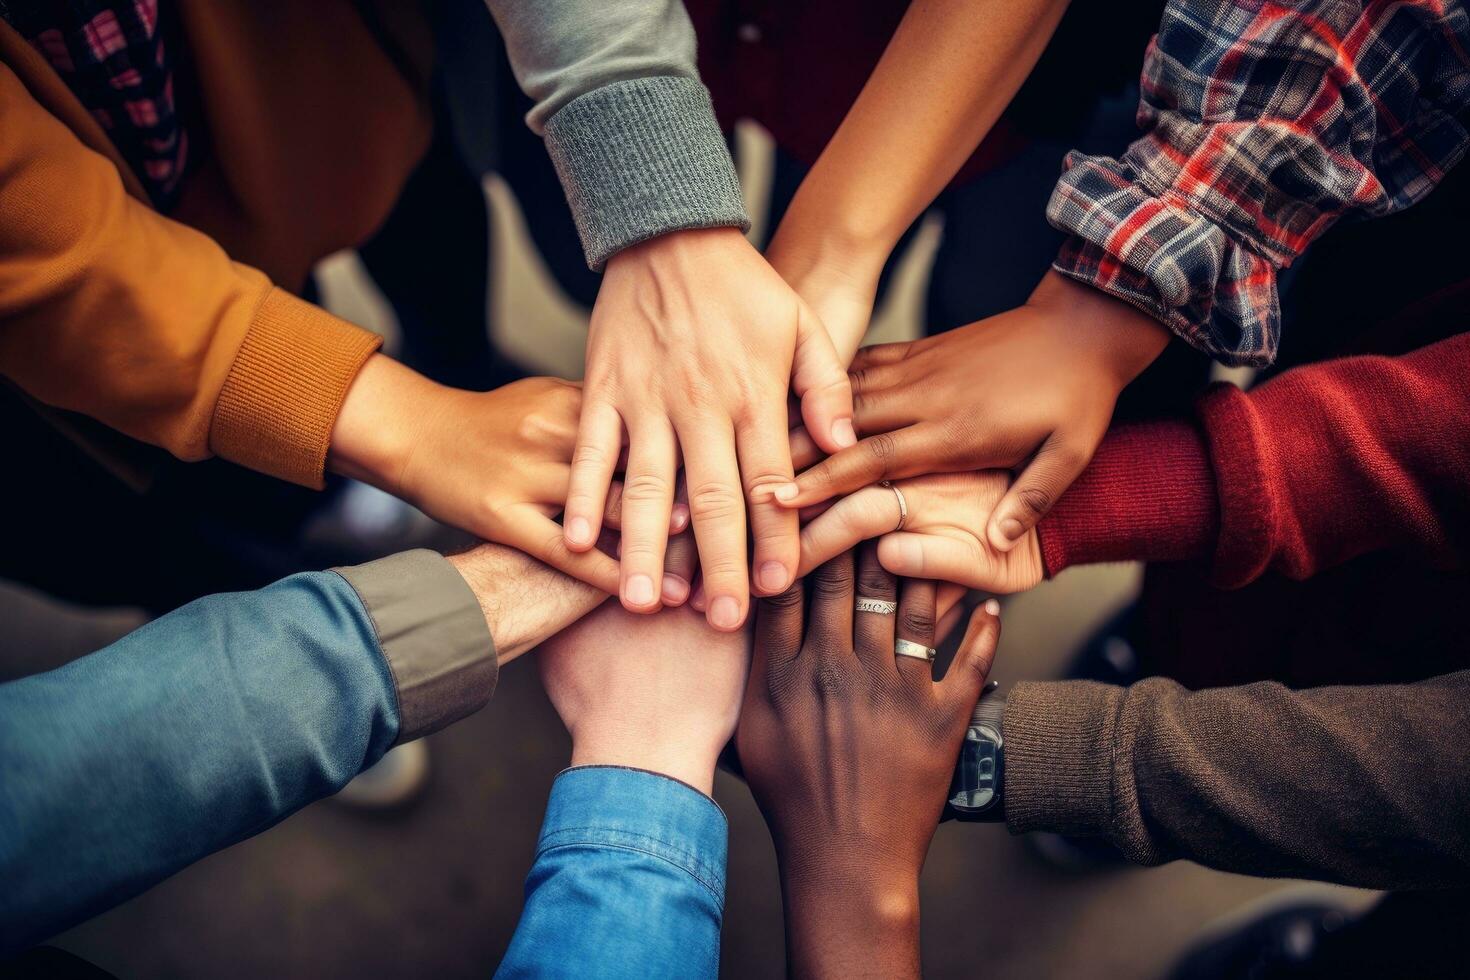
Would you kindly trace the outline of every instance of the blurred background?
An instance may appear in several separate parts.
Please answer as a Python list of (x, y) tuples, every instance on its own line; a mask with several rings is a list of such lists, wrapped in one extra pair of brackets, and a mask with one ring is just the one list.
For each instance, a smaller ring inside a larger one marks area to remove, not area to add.
[[(427, 782), (404, 803), (381, 809), (325, 800), (59, 938), (59, 945), (122, 977), (486, 976), (498, 962), (514, 929), (546, 795), (570, 745), (526, 658), (506, 668), (490, 708), (427, 740)], [(325, 259), (305, 292), (337, 314), (385, 334), (388, 350), (443, 383), (485, 389), (529, 373), (580, 377), (587, 316), (599, 280), (585, 268), (564, 199), (540, 142), (520, 121), (527, 104), (512, 82), (484, 7), (475, 0), (441, 31), (439, 125), (433, 147), (382, 230), (363, 247)], [(0, 399), (16, 456), (36, 477), (6, 483), (6, 511), (16, 516), (0, 554), (0, 647), (15, 652), (3, 668), (14, 677), (94, 650), (153, 617), (207, 592), (256, 587), (298, 569), (357, 562), (408, 547), (456, 548), (465, 539), (379, 492), (338, 480), (316, 495), (217, 462), (170, 468), (141, 497), (3, 392)], [(924, 966), (928, 977), (1150, 977), (1162, 975), (1190, 944), (1269, 905), (1309, 897), (1353, 909), (1375, 901), (1372, 892), (1228, 876), (1182, 862), (1156, 869), (1080, 866), (1080, 857), (1009, 836), (1001, 826), (941, 826), (922, 880)], [(1132, 136), (1138, 66), (1162, 4), (1145, 2), (1124, 15), (1079, 1), (1016, 103), (953, 184), (906, 236), (891, 262), (868, 342), (903, 340), (964, 324), (1023, 302), (1057, 248), (1041, 213), (1067, 149), (1119, 153)], [(791, 195), (857, 92), (902, 14), (903, 3), (781, 5), (697, 0), (688, 4), (700, 34), (701, 64), (743, 178), (756, 243), (765, 243)], [(1344, 297), (1336, 286), (1361, 255), (1351, 231), (1324, 241), (1290, 284), (1283, 366), (1320, 355), (1313, 323), (1373, 323), (1403, 295), (1430, 289), (1455, 257), (1431, 246), (1464, 224), (1467, 181), (1451, 179), (1424, 208), (1376, 224), (1379, 277), (1399, 292)], [(1073, 569), (1004, 605), (1005, 630), (995, 680), (1065, 677), (1079, 649), (1140, 593), (1143, 569), (1122, 565)], [(780, 898), (771, 841), (743, 783), (722, 773), (715, 794), (730, 819), (731, 850), (722, 967), (726, 977), (781, 977), (784, 960)], [(1183, 411), (1200, 385), (1223, 372), (1174, 345), (1160, 370), (1147, 372), (1119, 405), (1122, 417)], [(826, 24), (825, 44), (811, 45), (811, 24)]]

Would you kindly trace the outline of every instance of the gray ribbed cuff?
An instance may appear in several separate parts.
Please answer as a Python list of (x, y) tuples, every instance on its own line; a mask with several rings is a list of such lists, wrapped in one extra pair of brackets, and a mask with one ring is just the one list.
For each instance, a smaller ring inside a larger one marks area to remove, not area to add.
[(660, 75), (612, 83), (575, 98), (550, 118), (545, 129), (545, 143), (566, 192), (590, 268), (600, 270), (611, 255), (633, 244), (676, 230), (721, 227), (749, 228), (738, 179), (705, 87), (695, 79)]
[(398, 698), (400, 725), (396, 745), (430, 734), (480, 709), (492, 698), (498, 677), (498, 658), (478, 600), (457, 569), (436, 552), (419, 549), (358, 566), (332, 569), (349, 583), (363, 603), (377, 631), (378, 641), (393, 676)]
[(1081, 836), (1110, 836), (1113, 811), (1113, 766), (1116, 722), (1126, 689), (1087, 681), (1019, 683), (1008, 692), (1004, 721), (1005, 749), (1005, 804), (1008, 829), (1013, 833), (1044, 831)]

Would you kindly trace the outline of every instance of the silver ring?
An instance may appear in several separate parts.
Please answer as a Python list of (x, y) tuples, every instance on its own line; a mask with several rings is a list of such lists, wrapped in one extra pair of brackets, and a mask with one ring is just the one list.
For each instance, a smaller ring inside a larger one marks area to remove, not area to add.
[(883, 615), (894, 615), (898, 607), (896, 602), (871, 597), (857, 596), (854, 609), (859, 612), (877, 613)]
[(924, 646), (915, 642), (900, 638), (895, 640), (894, 652), (896, 656), (902, 656), (920, 659), (932, 664), (938, 654), (936, 648)]
[(905, 498), (901, 490), (890, 481), (884, 480), (880, 482), (879, 486), (891, 490), (896, 496), (900, 511), (900, 515), (897, 525), (894, 529), (894, 532), (902, 531), (905, 527), (908, 515), (908, 511)]

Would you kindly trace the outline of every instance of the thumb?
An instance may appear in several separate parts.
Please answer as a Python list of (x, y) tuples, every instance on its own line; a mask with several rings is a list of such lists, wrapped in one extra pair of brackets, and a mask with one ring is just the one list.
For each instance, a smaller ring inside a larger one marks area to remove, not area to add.
[(992, 513), (987, 527), (987, 536), (992, 547), (999, 552), (1007, 552), (1040, 521), (1086, 466), (1091, 453), (1078, 450), (1054, 433), (1038, 450), (1030, 462), (1016, 479)]
[(801, 401), (802, 418), (810, 436), (824, 452), (831, 453), (856, 444), (850, 381), (831, 340), (820, 320), (803, 304), (799, 316), (797, 343), (793, 361), (792, 388)]
[(949, 669), (940, 684), (961, 711), (968, 717), (983, 690), (993, 663), (1000, 634), (999, 603), (993, 597), (975, 609), (963, 638)]

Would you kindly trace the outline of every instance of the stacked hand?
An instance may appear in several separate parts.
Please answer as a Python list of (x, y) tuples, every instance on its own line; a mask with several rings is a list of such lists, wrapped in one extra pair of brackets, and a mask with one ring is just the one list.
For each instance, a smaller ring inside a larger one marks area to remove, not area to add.
[[(855, 443), (848, 380), (821, 323), (736, 229), (677, 232), (623, 250), (610, 261), (591, 321), (584, 395), (565, 507), (564, 542), (575, 553), (587, 555), (596, 544), (624, 436), (628, 447), (622, 510), (621, 573), (615, 587), (626, 609), (648, 613), (660, 608), (659, 580), (681, 458), (706, 592), (708, 621), (718, 630), (733, 631), (746, 620), (752, 577), (757, 594), (780, 593), (794, 578), (800, 554), (796, 516), (773, 503), (768, 489), (791, 482), (793, 471), (787, 443), (787, 390), (801, 398), (803, 419), (816, 442), (829, 453)], [(754, 562), (746, 560), (747, 516), (754, 543)]]
[[(744, 772), (771, 830), (779, 859), (786, 910), (790, 973), (794, 976), (918, 976), (918, 879), (939, 818), (969, 717), (986, 681), (1000, 630), (993, 601), (976, 613), (952, 666), (937, 683), (923, 659), (895, 655), (896, 639), (928, 647), (935, 645), (936, 597), (934, 583), (917, 580), (898, 582), (879, 565), (871, 547), (857, 560), (847, 551), (818, 568), (808, 581), (760, 604), (754, 656), (736, 740)], [(896, 615), (854, 610), (857, 596), (898, 602)]]
[(805, 508), (885, 479), (996, 468), (1020, 469), (1019, 475), (989, 517), (984, 534), (996, 552), (1008, 551), (1030, 531), (1086, 466), (1107, 428), (1119, 391), (1161, 353), (1171, 335), (1156, 320), (1100, 292), (1050, 272), (1023, 307), (929, 339), (861, 350), (852, 366), (855, 422), (863, 441), (802, 473), (795, 482), (772, 490), (787, 508)]

